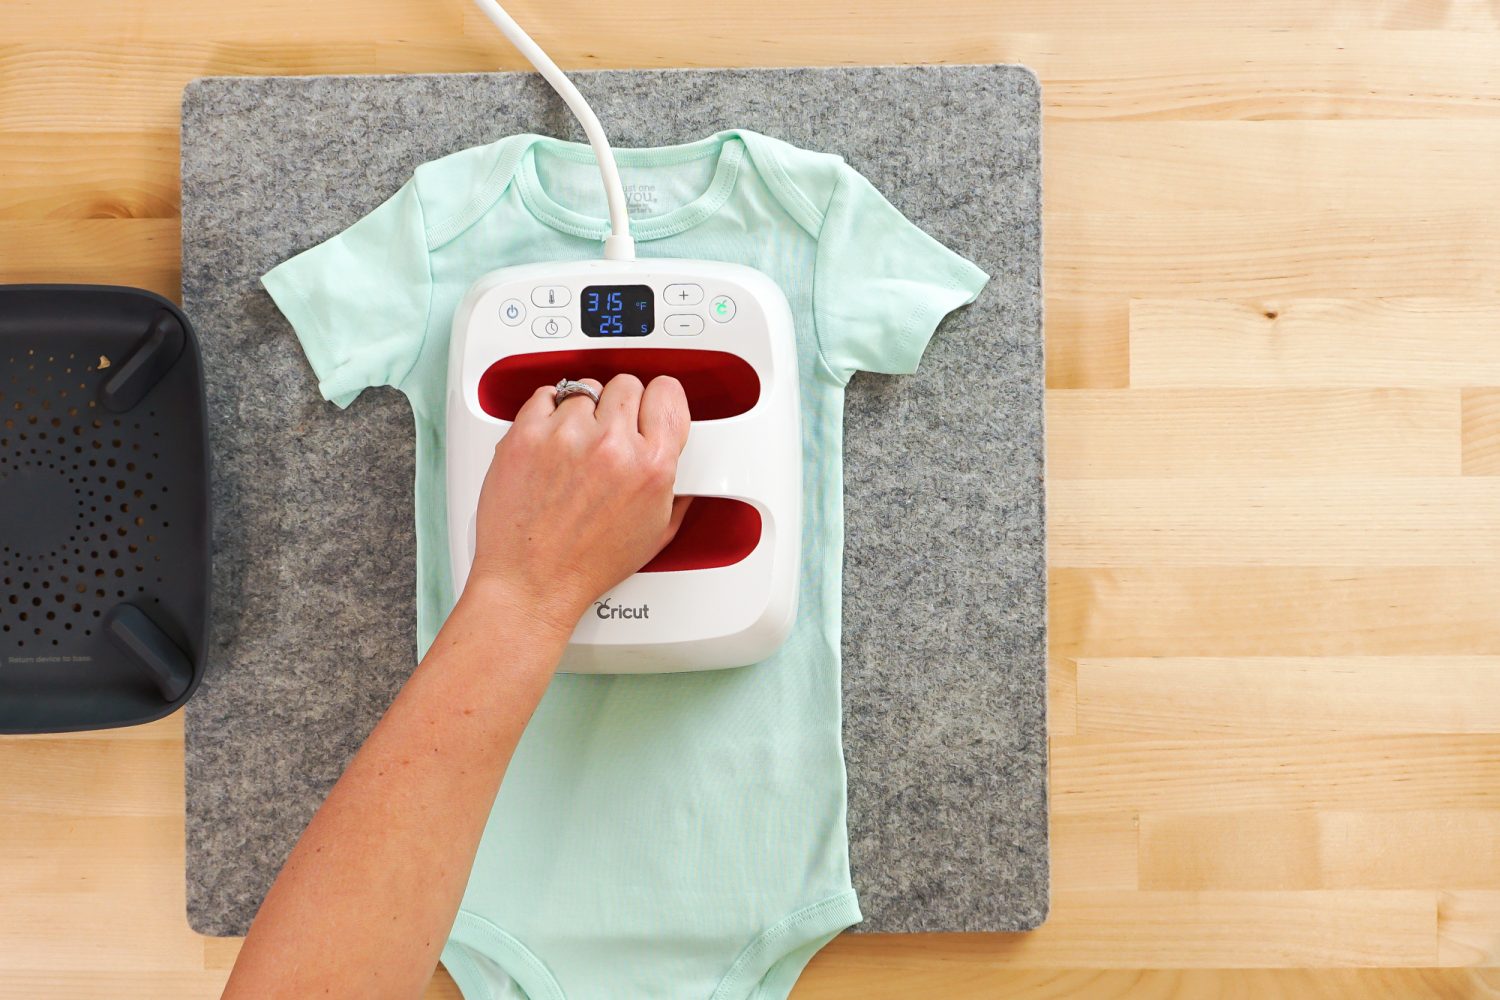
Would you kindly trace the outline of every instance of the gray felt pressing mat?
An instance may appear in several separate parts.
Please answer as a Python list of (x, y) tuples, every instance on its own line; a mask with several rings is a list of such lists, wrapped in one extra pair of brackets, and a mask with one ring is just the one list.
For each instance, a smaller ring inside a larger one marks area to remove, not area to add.
[[(963, 931), (1032, 929), (1047, 915), (1048, 885), (1039, 89), (1033, 74), (1014, 65), (580, 73), (576, 78), (618, 146), (670, 145), (738, 125), (846, 158), (912, 220), (993, 275), (979, 301), (945, 321), (914, 377), (856, 376), (847, 398), (844, 720), (853, 878), (866, 918), (862, 931)], [(568, 111), (539, 78), (528, 74), (212, 79), (192, 83), (184, 96), (182, 139), (183, 300), (204, 342), (215, 476), (214, 635), (207, 678), (186, 713), (188, 911), (193, 927), (211, 935), (241, 935), (302, 828), (414, 665), (413, 429), (407, 401), (394, 389), (369, 390), (346, 412), (323, 401), (292, 332), (257, 279), (275, 264), (345, 228), (392, 194), (421, 162), (521, 131), (583, 139)]]

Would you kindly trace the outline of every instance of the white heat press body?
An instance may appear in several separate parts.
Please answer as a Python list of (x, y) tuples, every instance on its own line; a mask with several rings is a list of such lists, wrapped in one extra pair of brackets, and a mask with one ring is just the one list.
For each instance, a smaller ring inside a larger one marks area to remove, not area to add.
[(595, 603), (577, 625), (560, 670), (589, 673), (643, 673), (737, 667), (763, 660), (783, 643), (794, 620), (800, 571), (802, 468), (798, 375), (792, 316), (784, 295), (770, 279), (752, 268), (719, 262), (660, 259), (531, 264), (497, 270), (477, 280), (461, 303), (453, 319), (447, 398), (447, 508), (454, 587), (460, 591), (471, 567), (477, 499), (496, 445), (509, 428), (517, 409), (536, 388), (566, 378), (608, 379), (618, 373), (675, 375), (684, 385), (693, 419), (677, 473), (675, 493), (696, 498), (675, 540), (661, 555)]
[(520, 265), (490, 272), (470, 287), (453, 318), (448, 377), (446, 473), (449, 544), (455, 590), (462, 591), (472, 565), (478, 497), (495, 449), (522, 403), (540, 386), (592, 377), (603, 383), (618, 373), (677, 376), (686, 391), (693, 423), (678, 466), (675, 493), (695, 497), (673, 542), (650, 563), (595, 603), (576, 627), (559, 669), (587, 673), (663, 672), (744, 666), (766, 658), (782, 644), (793, 626), (800, 572), (802, 474), (799, 392), (793, 321), (785, 296), (772, 280), (752, 268), (708, 260), (636, 260), (624, 191), (610, 146), (597, 118), (571, 81), (495, 0), (475, 0), (480, 8), (554, 88), (578, 119), (598, 160), (611, 223), (600, 260)]

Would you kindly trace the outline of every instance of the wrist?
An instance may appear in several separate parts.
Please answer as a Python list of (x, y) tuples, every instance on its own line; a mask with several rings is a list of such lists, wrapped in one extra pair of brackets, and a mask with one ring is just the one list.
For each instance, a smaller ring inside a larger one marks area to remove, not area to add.
[(536, 588), (520, 585), (500, 575), (481, 571), (476, 564), (452, 614), (480, 622), (490, 634), (506, 634), (518, 640), (532, 642), (544, 649), (554, 649), (559, 658), (582, 612), (575, 613), (560, 600), (539, 600)]
[(504, 602), (548, 632), (561, 632), (565, 640), (570, 635), (592, 600), (592, 594), (585, 594), (588, 585), (572, 576), (567, 567), (556, 567), (544, 580), (525, 573), (524, 568), (501, 561), (493, 561), (480, 557), (473, 562), (464, 592), (486, 600)]

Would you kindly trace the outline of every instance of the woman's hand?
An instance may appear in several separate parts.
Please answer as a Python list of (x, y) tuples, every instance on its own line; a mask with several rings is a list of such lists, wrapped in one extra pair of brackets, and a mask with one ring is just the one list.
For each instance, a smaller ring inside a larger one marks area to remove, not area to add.
[(662, 375), (644, 387), (635, 376), (621, 374), (603, 387), (597, 408), (587, 396), (574, 396), (556, 404), (552, 387), (539, 388), (520, 409), (512, 427), (498, 445), (478, 505), (475, 557), (465, 592), (494, 586), (545, 624), (568, 635), (593, 600), (642, 567), (674, 537), (690, 499), (672, 496), (677, 464), (687, 438), (690, 416), (685, 394), (678, 380)]

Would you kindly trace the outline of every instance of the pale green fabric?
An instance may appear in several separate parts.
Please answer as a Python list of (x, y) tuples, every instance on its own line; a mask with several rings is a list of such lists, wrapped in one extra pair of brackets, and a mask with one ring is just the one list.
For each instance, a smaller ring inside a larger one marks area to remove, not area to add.
[[(556, 677), (526, 731), (495, 806), (443, 959), (467, 998), (784, 998), (817, 947), (860, 918), (848, 868), (839, 679), (843, 388), (855, 370), (911, 373), (940, 318), (977, 296), (987, 276), (916, 228), (838, 157), (806, 151), (748, 131), (729, 130), (683, 146), (616, 151), (633, 208), (633, 232), (640, 256), (722, 260), (756, 267), (779, 283), (795, 312), (804, 426), (805, 517), (799, 615), (785, 648), (754, 667), (691, 674)], [(596, 169), (588, 147), (522, 134), (425, 164), (392, 198), (343, 233), (272, 270), (263, 282), (298, 333), (326, 398), (346, 407), (366, 385), (397, 385), (415, 409), (419, 639), (424, 652), (451, 606), (444, 494), (444, 397), (450, 320), (461, 297), (476, 277), (509, 264), (596, 257), (607, 226)]]

